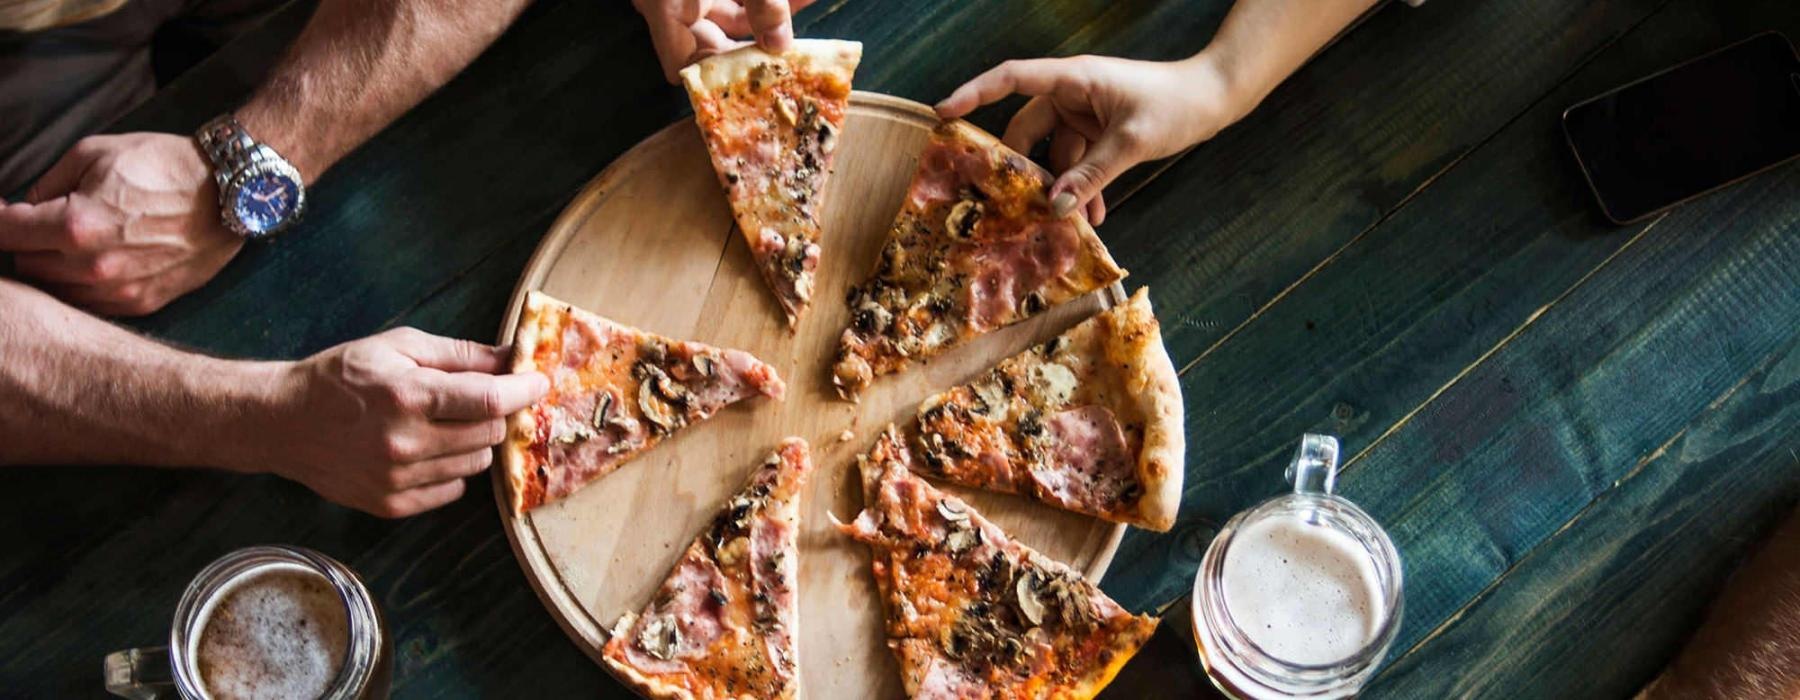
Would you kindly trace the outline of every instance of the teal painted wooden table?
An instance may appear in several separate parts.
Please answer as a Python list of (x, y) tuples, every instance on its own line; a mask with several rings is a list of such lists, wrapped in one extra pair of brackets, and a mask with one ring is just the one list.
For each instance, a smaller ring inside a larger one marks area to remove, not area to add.
[[(1383, 7), (1302, 70), (1247, 120), (1181, 157), (1136, 170), (1113, 190), (1114, 212), (1100, 232), (1136, 284), (1150, 286), (1184, 385), (1190, 450), (1181, 522), (1169, 535), (1129, 534), (1102, 586), (1131, 609), (1165, 611), (1163, 631), (1108, 692), (1114, 697), (1192, 697), (1206, 692), (1188, 640), (1184, 599), (1200, 555), (1218, 522), (1278, 490), (1282, 463), (1302, 431), (1339, 433), (1349, 457), (1340, 488), (1389, 527), (1407, 562), (1406, 622), (1370, 697), (1604, 697), (1630, 694), (1673, 655), (1732, 565), (1800, 495), (1800, 168), (1790, 165), (1642, 224), (1616, 228), (1601, 221), (1559, 136), (1557, 114), (1578, 99), (1766, 28), (1800, 36), (1793, 0), (1491, 0)], [(544, 0), (457, 80), (338, 166), (313, 192), (310, 220), (274, 245), (251, 247), (209, 286), (136, 327), (176, 343), (226, 355), (296, 357), (399, 323), (469, 338), (492, 339), (512, 284), (546, 226), (580, 185), (633, 143), (685, 114), (685, 97), (660, 80), (643, 27), (623, 1)], [(457, 505), (398, 523), (347, 512), (279, 479), (125, 468), (33, 468), (8, 472), (0, 514), (0, 695), (96, 696), (103, 653), (160, 639), (183, 584), (203, 564), (231, 548), (270, 541), (312, 545), (349, 563), (369, 579), (397, 634), (396, 696), (622, 696), (624, 692), (567, 641), (529, 590), (501, 532), (485, 478)], [(1226, 0), (969, 0), (935, 3), (823, 0), (797, 17), (797, 33), (865, 41), (858, 87), (930, 102), (1004, 58), (1095, 52), (1163, 60), (1198, 50), (1228, 8)], [(184, 77), (114, 128), (186, 131), (240, 99), (307, 15), (298, 5)], [(997, 132), (1011, 109), (1001, 107), (976, 118)]]

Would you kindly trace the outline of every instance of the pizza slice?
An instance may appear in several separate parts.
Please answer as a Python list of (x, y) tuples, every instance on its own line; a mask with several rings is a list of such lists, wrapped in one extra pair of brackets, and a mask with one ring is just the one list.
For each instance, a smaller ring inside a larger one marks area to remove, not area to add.
[(1176, 372), (1165, 350), (1146, 289), (1139, 289), (1126, 303), (1099, 313), (1056, 337), (1005, 360), (972, 382), (947, 390), (922, 402), (908, 442), (920, 459), (916, 469), (925, 475), (969, 486), (1022, 495), (1072, 511), (1159, 531), (1171, 529), (1179, 506), (1184, 463), (1183, 406)]
[(605, 663), (618, 677), (653, 698), (795, 698), (798, 692), (797, 599), (799, 504), (801, 489), (812, 468), (807, 442), (790, 437), (751, 474), (747, 486), (718, 513), (706, 531), (693, 541), (642, 613), (621, 617), (601, 651)]
[(539, 402), (510, 416), (500, 456), (509, 481), (516, 514), (564, 497), (608, 473), (680, 429), (706, 419), (725, 406), (758, 394), (780, 399), (786, 387), (774, 369), (746, 352), (667, 338), (617, 323), (534, 291), (529, 293), (514, 338), (513, 372), (542, 372), (550, 379), (551, 389)]
[(865, 508), (853, 522), (839, 528), (871, 548), (874, 576), (885, 607), (888, 644), (899, 660), (905, 692), (913, 698), (1089, 698), (1098, 693), (1153, 634), (1157, 619), (1128, 613), (1077, 572), (1017, 542), (961, 500), (941, 492), (910, 471), (908, 449), (891, 425), (868, 455), (858, 459), (864, 482)]
[(875, 377), (892, 373), (984, 333), (1012, 324), (1121, 279), (1126, 273), (1116, 265), (1095, 232), (1079, 215), (1055, 217), (1045, 194), (1053, 181), (1049, 173), (966, 121), (950, 121), (936, 128), (919, 157), (919, 165), (872, 274), (846, 296), (852, 318), (841, 339), (832, 380), (842, 398), (852, 399)]
[(815, 273), (821, 252), (822, 195), (846, 117), (852, 77), (861, 55), (861, 43), (831, 40), (797, 40), (789, 51), (775, 56), (753, 45), (706, 58), (680, 71), (700, 129), (740, 231), (744, 234), (755, 263), (793, 327), (813, 297)]

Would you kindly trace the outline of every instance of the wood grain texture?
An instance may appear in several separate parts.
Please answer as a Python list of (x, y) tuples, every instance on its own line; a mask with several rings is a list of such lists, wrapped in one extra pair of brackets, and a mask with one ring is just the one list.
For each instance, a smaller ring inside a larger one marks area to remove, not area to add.
[[(1794, 497), (1778, 455), (1800, 425), (1791, 408), (1792, 360), (1769, 360), (1775, 319), (1732, 316), (1733, 303), (1776, 309), (1768, 294), (1794, 291), (1718, 234), (1687, 243), (1601, 228), (1555, 141), (1551, 103), (1595, 92), (1763, 28), (1794, 25), (1791, 2), (1493, 0), (1385, 8), (1285, 84), (1248, 120), (1177, 160), (1130, 173), (1102, 235), (1139, 284), (1151, 285), (1177, 360), (1189, 360), (1190, 459), (1188, 521), (1168, 537), (1131, 536), (1103, 586), (1137, 610), (1183, 595), (1213, 520), (1272, 492), (1273, 471), (1301, 429), (1338, 430), (1353, 453), (1389, 436), (1345, 477), (1415, 537), (1408, 573), (1423, 597), (1407, 603), (1413, 647), (1374, 688), (1376, 695), (1495, 694), (1548, 697), (1616, 693), (1671, 653), (1735, 548), (1754, 535), (1770, 502)], [(208, 287), (135, 327), (213, 353), (292, 357), (402, 322), (461, 337), (491, 338), (513, 284), (545, 229), (581, 185), (627, 148), (686, 113), (685, 98), (659, 78), (641, 24), (625, 2), (541, 1), (460, 78), (342, 163), (315, 189), (312, 219), (273, 246), (250, 248)], [(270, 477), (96, 467), (12, 469), (0, 511), (0, 687), (22, 696), (94, 696), (94, 662), (108, 650), (156, 641), (187, 577), (226, 549), (269, 541), (313, 545), (364, 573), (394, 623), (397, 697), (623, 696), (622, 691), (555, 628), (509, 554), (484, 479), (458, 504), (401, 522), (380, 521), (325, 504), (302, 487)], [(1200, 47), (1230, 3), (1223, 0), (980, 0), (914, 3), (822, 0), (797, 16), (798, 35), (861, 39), (868, 48), (857, 86), (930, 102), (1000, 59), (1087, 52), (1170, 59)], [(185, 131), (238, 101), (306, 15), (297, 4), (114, 127)], [(1113, 697), (1194, 697), (1192, 655), (1167, 627), (1115, 683)], [(1588, 301), (1595, 324), (1555, 324), (1577, 342), (1539, 336), (1556, 307), (1515, 335), (1544, 301), (1615, 283), (1605, 269), (1637, 271), (1636, 310)], [(1487, 481), (1523, 446), (1544, 447), (1544, 471), (1509, 475), (1543, 498), (1507, 494)], [(1771, 213), (1749, 207), (1699, 210), (1681, 236), (1717, 223), (1748, 230)], [(1354, 354), (1323, 348), (1254, 361), (1281, 341), (1311, 342), (1322, 319)], [(1407, 524), (1414, 518), (1441, 518), (1466, 547)], [(1716, 409), (1700, 409), (1753, 367), (1765, 367)], [(1007, 104), (975, 114), (976, 123), (999, 131), (1011, 110)], [(1666, 406), (1636, 400), (1599, 409), (1645, 386)], [(1674, 436), (1667, 452), (1631, 471), (1646, 448)], [(1514, 393), (1481, 366), (1506, 365)], [(1478, 419), (1486, 440), (1461, 437), (1466, 421)], [(1688, 302), (1702, 288), (1720, 289), (1718, 300)], [(1281, 310), (1299, 300), (1318, 314)]]
[[(1618, 50), (1601, 50), (1528, 110), (1398, 210), (1334, 255), (1183, 374), (1184, 395), (1205, 406), (1189, 412), (1189, 471), (1182, 523), (1165, 539), (1128, 534), (1115, 575), (1134, 583), (1107, 583), (1108, 591), (1139, 605), (1160, 606), (1182, 595), (1218, 522), (1272, 493), (1297, 435), (1308, 430), (1340, 434), (1348, 456), (1358, 454), (1532, 317), (1632, 240), (1644, 225), (1616, 229), (1600, 220), (1555, 124), (1565, 105), (1724, 43), (1758, 18), (1772, 15), (1777, 3), (1742, 5), (1741, 20), (1708, 4), (1688, 1), (1683, 19), (1639, 28), (1684, 25), (1686, 36), (1661, 34)], [(1158, 183), (1139, 195), (1157, 202)], [(1161, 586), (1158, 591), (1138, 588), (1149, 581)]]
[[(1673, 656), (1736, 564), (1800, 499), (1800, 407), (1800, 342), (1791, 342), (1762, 363), (1571, 522), (1532, 551), (1427, 644), (1399, 656), (1375, 681), (1366, 697), (1625, 697), (1636, 691)], [(1485, 673), (1456, 673), (1465, 668), (1482, 668)]]
[[(690, 119), (670, 125), (625, 154), (594, 179), (558, 218), (525, 269), (512, 298), (516, 310), (533, 289), (649, 332), (747, 351), (775, 367), (789, 385), (784, 401), (756, 400), (728, 407), (568, 497), (515, 518), (509, 497), (496, 498), (501, 519), (527, 576), (566, 632), (597, 662), (614, 620), (642, 608), (684, 550), (767, 452), (788, 436), (811, 442), (816, 471), (803, 492), (801, 511), (798, 640), (803, 693), (816, 697), (888, 697), (900, 693), (899, 670), (886, 646), (882, 613), (865, 548), (835, 531), (833, 515), (847, 523), (861, 508), (855, 459), (886, 424), (909, 419), (925, 397), (984, 372), (994, 361), (1046, 340), (1123, 297), (1118, 285), (971, 341), (903, 374), (886, 377), (865, 389), (857, 405), (838, 400), (830, 382), (830, 362), (849, 316), (843, 293), (865, 278), (885, 241), (936, 118), (926, 105), (859, 91), (853, 95), (833, 172), (824, 195), (817, 299), (792, 332), (751, 259), (743, 237), (736, 231), (698, 130)], [(950, 488), (1019, 541), (1099, 579), (1124, 528), (1015, 497), (966, 489)], [(503, 322), (501, 342), (510, 342), (517, 312)], [(495, 470), (495, 490), (502, 494), (506, 476)]]

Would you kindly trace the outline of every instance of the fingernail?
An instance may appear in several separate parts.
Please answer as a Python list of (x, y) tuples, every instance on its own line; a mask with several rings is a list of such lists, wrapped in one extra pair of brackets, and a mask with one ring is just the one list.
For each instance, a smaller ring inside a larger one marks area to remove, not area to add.
[(1053, 212), (1056, 216), (1061, 217), (1069, 215), (1074, 208), (1076, 201), (1075, 196), (1071, 193), (1065, 191), (1054, 196), (1051, 200), (1051, 204)]

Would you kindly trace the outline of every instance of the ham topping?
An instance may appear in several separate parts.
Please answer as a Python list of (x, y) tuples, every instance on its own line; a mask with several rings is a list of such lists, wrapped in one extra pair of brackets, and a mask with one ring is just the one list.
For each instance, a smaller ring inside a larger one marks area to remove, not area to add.
[(1044, 425), (1053, 444), (1054, 468), (1032, 468), (1030, 476), (1044, 495), (1067, 507), (1091, 511), (1118, 502), (1135, 484), (1134, 465), (1120, 424), (1111, 410), (1103, 406), (1089, 405), (1062, 411), (1050, 417)]
[(652, 611), (637, 621), (630, 633), (633, 642), (626, 647), (627, 660), (634, 666), (650, 673), (679, 673), (685, 668), (678, 660), (700, 657), (725, 631), (724, 606), (713, 600), (710, 591), (724, 590), (725, 582), (716, 564), (712, 560), (686, 555), (657, 594)]

